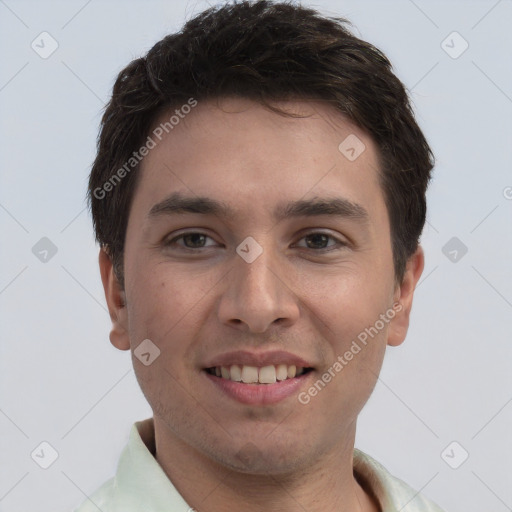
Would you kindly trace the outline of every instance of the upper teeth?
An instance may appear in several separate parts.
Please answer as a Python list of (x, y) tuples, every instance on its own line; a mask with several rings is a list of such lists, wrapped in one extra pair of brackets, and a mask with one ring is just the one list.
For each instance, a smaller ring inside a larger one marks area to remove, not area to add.
[(218, 377), (235, 381), (247, 383), (252, 383), (271, 384), (277, 381), (281, 381), (301, 375), (305, 372), (303, 367), (298, 368), (294, 365), (278, 364), (280, 365), (271, 365), (263, 367), (259, 367), (244, 365), (236, 365), (215, 367), (210, 369), (210, 372), (215, 374)]

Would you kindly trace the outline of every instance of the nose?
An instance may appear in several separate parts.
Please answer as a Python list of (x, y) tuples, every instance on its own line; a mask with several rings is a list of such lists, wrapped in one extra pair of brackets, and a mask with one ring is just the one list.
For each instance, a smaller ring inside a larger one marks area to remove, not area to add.
[(218, 312), (219, 320), (224, 324), (242, 328), (255, 333), (264, 333), (271, 325), (278, 324), (283, 327), (292, 325), (299, 317), (298, 298), (293, 290), (293, 275), (283, 270), (284, 265), (278, 265), (276, 259), (272, 257), (269, 250), (265, 250), (257, 259), (250, 263), (236, 255), (233, 262), (233, 268), (226, 276), (226, 282), (220, 302)]

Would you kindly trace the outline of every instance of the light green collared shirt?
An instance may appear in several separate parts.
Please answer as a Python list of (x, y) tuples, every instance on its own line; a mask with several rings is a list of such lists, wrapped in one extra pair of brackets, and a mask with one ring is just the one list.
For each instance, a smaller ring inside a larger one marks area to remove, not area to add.
[[(188, 512), (192, 509), (181, 496), (154, 457), (155, 445), (153, 417), (136, 423), (131, 428), (128, 442), (121, 455), (115, 476), (107, 481), (77, 508), (72, 512)], [(394, 477), (379, 463), (359, 450), (354, 449), (354, 474), (362, 486), (373, 495), (380, 505), (382, 512), (443, 512), (439, 507), (416, 492), (402, 481)]]

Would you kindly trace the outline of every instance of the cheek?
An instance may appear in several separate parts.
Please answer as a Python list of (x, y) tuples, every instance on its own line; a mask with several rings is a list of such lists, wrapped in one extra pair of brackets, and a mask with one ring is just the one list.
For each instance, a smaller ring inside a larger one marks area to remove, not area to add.
[(333, 301), (330, 306), (338, 305), (343, 306), (335, 312), (325, 312), (325, 321), (330, 321), (327, 340), (330, 346), (325, 368), (319, 369), (317, 379), (302, 397), (302, 403), (309, 402), (309, 411), (315, 416), (323, 416), (329, 425), (338, 425), (338, 430), (349, 422), (354, 422), (370, 396), (375, 386), (382, 364), (386, 348), (388, 324), (379, 319), (381, 314), (386, 312), (385, 301), (370, 300), (364, 293), (357, 297), (353, 295), (351, 300), (345, 300), (343, 296), (337, 301)]
[[(191, 291), (194, 287), (187, 286), (171, 274), (163, 275), (161, 266), (156, 265), (153, 269), (131, 274), (132, 278), (127, 286), (128, 298), (129, 332), (134, 370), (141, 389), (154, 411), (166, 414), (166, 407), (179, 408), (183, 398), (180, 393), (181, 386), (177, 383), (183, 382), (183, 378), (190, 370), (185, 354), (191, 339), (194, 337), (194, 306), (199, 300)], [(148, 365), (137, 358), (137, 347), (146, 338), (155, 344), (158, 356)]]
[[(134, 349), (142, 340), (149, 338), (161, 349), (161, 359), (166, 362), (166, 367), (176, 367), (179, 356), (183, 359), (186, 352), (194, 349), (198, 331), (205, 319), (208, 294), (213, 292), (215, 285), (219, 280), (218, 276), (206, 271), (186, 272), (177, 265), (171, 265), (166, 262), (137, 261), (133, 267), (127, 287), (128, 311), (130, 339)], [(187, 364), (188, 359), (183, 363)]]
[(164, 339), (172, 338), (171, 334), (174, 326), (180, 325), (180, 319), (184, 318), (192, 306), (189, 293), (186, 287), (175, 286), (171, 288), (170, 283), (161, 277), (151, 272), (147, 274), (141, 273), (133, 279), (130, 285), (128, 308), (130, 337), (134, 342), (140, 337), (152, 339), (160, 347)]
[(385, 313), (392, 304), (393, 289), (391, 277), (381, 269), (376, 267), (372, 269), (365, 266), (353, 270), (324, 283), (324, 289), (328, 286), (328, 293), (324, 293), (322, 302), (317, 301), (316, 310), (329, 325), (333, 324), (333, 332), (345, 334), (341, 339), (345, 339), (349, 336), (355, 337), (362, 330), (377, 321), (380, 315)]
[(321, 370), (335, 376), (328, 385), (336, 396), (336, 400), (343, 402), (343, 396), (358, 396), (357, 404), (366, 400), (374, 386), (383, 361), (387, 340), (387, 332), (394, 313), (392, 309), (392, 281), (386, 277), (387, 282), (379, 281), (379, 273), (374, 273), (368, 268), (365, 273), (362, 269), (345, 275), (343, 279), (333, 279), (329, 286), (329, 293), (324, 294), (324, 301), (315, 300), (315, 304), (310, 303), (318, 327), (330, 344), (330, 354), (326, 360), (327, 366)]

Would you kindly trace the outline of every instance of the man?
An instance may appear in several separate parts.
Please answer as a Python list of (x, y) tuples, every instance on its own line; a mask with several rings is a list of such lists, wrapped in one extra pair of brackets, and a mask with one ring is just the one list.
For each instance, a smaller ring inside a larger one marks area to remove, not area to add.
[(414, 291), (425, 262), (418, 242), (425, 220), (425, 193), (433, 165), (433, 155), (412, 114), (405, 91), (382, 52), (348, 32), (343, 19), (328, 19), (311, 9), (289, 3), (239, 2), (209, 9), (188, 22), (180, 33), (167, 36), (120, 73), (104, 116), (88, 189), (97, 240), (101, 246), (99, 264), (112, 324), (110, 340), (119, 350), (131, 350), (135, 374), (154, 416), (134, 424), (115, 476), (87, 499), (77, 511), (261, 511), (437, 511), (441, 510), (354, 446), (357, 417), (375, 386), (387, 345), (398, 346), (406, 336)]

